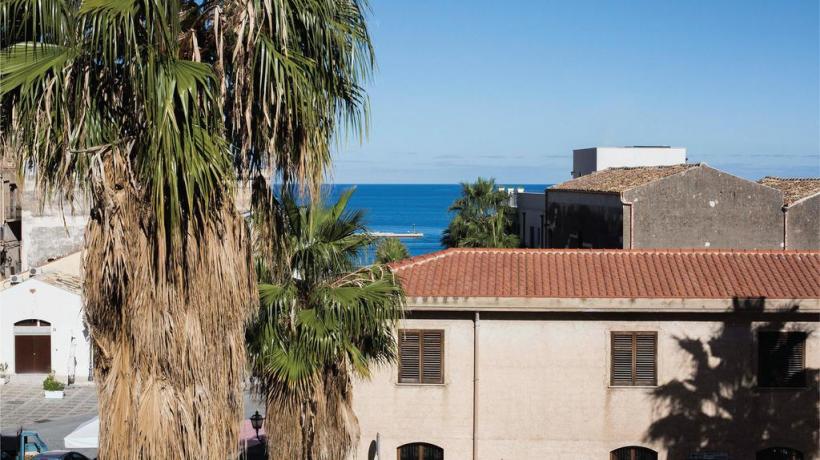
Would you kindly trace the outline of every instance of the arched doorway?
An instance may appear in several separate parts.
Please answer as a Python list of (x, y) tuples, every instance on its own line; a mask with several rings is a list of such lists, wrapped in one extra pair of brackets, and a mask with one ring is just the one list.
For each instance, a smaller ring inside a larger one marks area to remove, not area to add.
[(444, 452), (442, 448), (428, 443), (411, 443), (400, 446), (398, 449), (398, 460), (443, 460), (444, 456)]
[(14, 323), (15, 347), (15, 372), (19, 374), (26, 373), (51, 373), (51, 323), (37, 319), (27, 319)]
[(758, 451), (756, 455), (756, 460), (804, 460), (803, 453), (797, 450), (785, 447), (772, 447)]
[(629, 446), (613, 450), (611, 453), (610, 460), (657, 460), (658, 458), (657, 452), (647, 448), (638, 446)]

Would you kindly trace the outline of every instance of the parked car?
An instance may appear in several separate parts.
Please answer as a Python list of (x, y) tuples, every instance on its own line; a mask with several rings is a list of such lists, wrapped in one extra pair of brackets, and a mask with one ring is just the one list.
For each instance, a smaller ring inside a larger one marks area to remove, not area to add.
[(88, 457), (80, 453), (74, 451), (60, 450), (53, 450), (38, 455), (32, 460), (90, 460)]

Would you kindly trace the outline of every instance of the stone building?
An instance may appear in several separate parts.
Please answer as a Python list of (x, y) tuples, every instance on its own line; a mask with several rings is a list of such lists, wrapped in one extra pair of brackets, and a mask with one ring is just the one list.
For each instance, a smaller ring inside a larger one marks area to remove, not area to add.
[(399, 326), (398, 364), (374, 369), (371, 378), (354, 383), (354, 409), (362, 431), (356, 459), (631, 459), (819, 459), (818, 369), (820, 365), (820, 279), (820, 251), (610, 250), (452, 249), (399, 262), (392, 266), (407, 293), (408, 309)]
[(779, 190), (734, 176), (701, 163), (664, 166), (611, 168), (579, 177), (546, 189), (548, 246), (554, 248), (706, 248), (783, 249), (783, 193)]
[(765, 185), (780, 190), (784, 197), (783, 205), (784, 245), (785, 249), (820, 249), (820, 179), (814, 178), (781, 178), (768, 176), (757, 182)]

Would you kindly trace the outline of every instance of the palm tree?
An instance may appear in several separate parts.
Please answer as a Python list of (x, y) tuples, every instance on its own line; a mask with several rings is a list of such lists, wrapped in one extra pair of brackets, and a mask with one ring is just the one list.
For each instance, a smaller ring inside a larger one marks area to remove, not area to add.
[(449, 247), (517, 247), (519, 243), (518, 237), (514, 233), (512, 227), (512, 209), (509, 205), (509, 195), (502, 190), (498, 190), (494, 178), (487, 179), (479, 177), (474, 183), (462, 183), (462, 196), (454, 201), (448, 210), (456, 213), (442, 235), (442, 245)]
[(383, 238), (378, 244), (376, 248), (376, 262), (382, 264), (398, 261), (410, 257), (407, 247), (399, 240), (395, 238)]
[(257, 311), (258, 299), (247, 225), (234, 208), (233, 191), (237, 179), (263, 181), (262, 173), (315, 190), (330, 160), (329, 145), (339, 127), (363, 133), (367, 99), (360, 85), (372, 71), (373, 56), (360, 0), (220, 0), (188, 1), (158, 0), (1, 0), (0, 11), (0, 142), (22, 171), (35, 171), (37, 184), (47, 197), (66, 201), (83, 194), (92, 200), (91, 218), (86, 231), (85, 312), (94, 350), (100, 410), (100, 458), (224, 458), (236, 450), (246, 361), (244, 342), (245, 325)]
[(396, 342), (393, 330), (404, 303), (403, 293), (390, 271), (380, 264), (357, 268), (357, 262), (372, 241), (363, 225), (361, 212), (351, 212), (346, 209), (352, 190), (343, 194), (335, 204), (325, 207), (318, 203), (311, 206), (299, 206), (288, 192), (283, 193), (280, 199), (271, 198), (266, 206), (258, 207), (253, 217), (257, 235), (260, 311), (256, 321), (248, 328), (247, 340), (255, 389), (266, 404), (265, 430), (268, 434), (268, 450), (272, 458), (303, 459), (343, 459), (358, 441), (358, 424), (352, 409), (351, 381), (354, 375), (368, 376), (371, 365), (394, 360)]

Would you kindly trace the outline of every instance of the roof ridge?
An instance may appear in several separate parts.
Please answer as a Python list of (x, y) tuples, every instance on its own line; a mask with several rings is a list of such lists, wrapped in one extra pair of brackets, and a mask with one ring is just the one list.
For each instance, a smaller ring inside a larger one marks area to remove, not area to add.
[(788, 181), (820, 181), (820, 177), (793, 177), (771, 176), (767, 175), (757, 181), (759, 182), (766, 179), (770, 179)]

